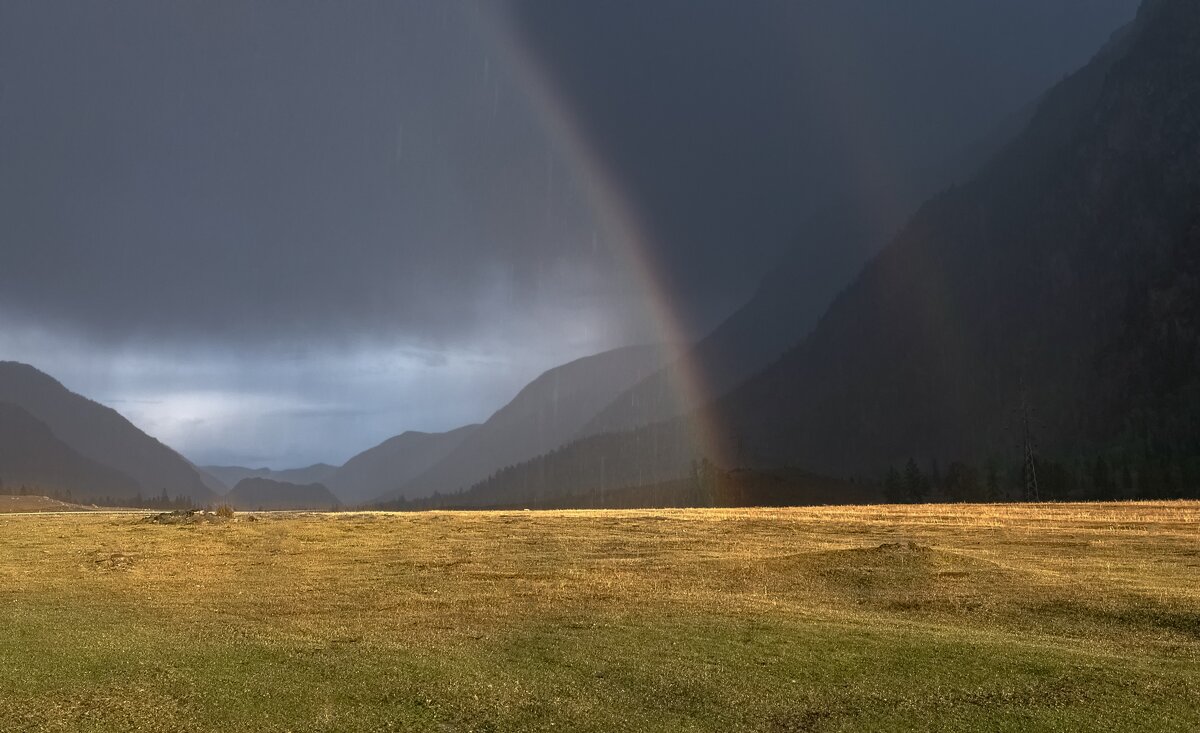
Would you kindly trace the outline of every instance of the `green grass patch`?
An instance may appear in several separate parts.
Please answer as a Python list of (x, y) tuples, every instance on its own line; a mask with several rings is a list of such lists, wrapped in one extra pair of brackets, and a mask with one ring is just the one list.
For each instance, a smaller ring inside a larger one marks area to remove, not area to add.
[(1124, 528), (1075, 507), (1063, 513), (935, 515), (945, 509), (788, 510), (720, 512), (308, 516), (193, 528), (146, 526), (129, 517), (0, 519), (0, 731), (123, 731), (957, 731), (1200, 730), (1200, 603), (1189, 578), (1197, 539), (1191, 504), (1156, 511), (1137, 506), (1137, 521), (1116, 508)]

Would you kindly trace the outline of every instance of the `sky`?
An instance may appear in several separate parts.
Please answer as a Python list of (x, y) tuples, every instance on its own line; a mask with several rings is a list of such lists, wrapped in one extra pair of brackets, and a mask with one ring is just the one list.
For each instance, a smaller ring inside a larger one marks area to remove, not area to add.
[(737, 307), (786, 248), (832, 245), (792, 240), (800, 219), (846, 189), (914, 174), (979, 139), (1092, 54), (1136, 10), (1136, 0), (817, 0), (802, 3), (690, 0), (583, 2), (76, 2), (0, 2), (0, 358), (32, 363), (78, 392), (108, 404), (197, 463), (288, 466), (344, 459), (404, 429), (442, 430), (485, 419), (540, 372), (574, 358), (624, 344), (697, 338)]

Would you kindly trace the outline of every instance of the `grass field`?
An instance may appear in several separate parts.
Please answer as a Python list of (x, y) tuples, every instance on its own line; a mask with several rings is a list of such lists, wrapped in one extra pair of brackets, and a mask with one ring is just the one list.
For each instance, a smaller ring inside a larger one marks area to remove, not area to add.
[(562, 731), (1200, 730), (1200, 502), (1090, 505), (885, 507), (755, 510), (261, 515), (254, 521), (177, 526), (146, 524), (133, 514), (0, 515), (0, 731)]
[(42, 496), (32, 496), (0, 495), (0, 514), (19, 512), (44, 512), (51, 511), (55, 512), (70, 511), (88, 511), (94, 508), (64, 502)]

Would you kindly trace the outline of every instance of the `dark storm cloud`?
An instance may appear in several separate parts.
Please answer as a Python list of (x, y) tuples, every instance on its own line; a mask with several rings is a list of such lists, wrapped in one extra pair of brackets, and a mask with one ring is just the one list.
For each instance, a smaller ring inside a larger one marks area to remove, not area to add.
[(981, 137), (1063, 75), (1081, 65), (1117, 27), (1132, 18), (1140, 0), (819, 0), (800, 2), (731, 2), (727, 0), (618, 0), (614, 2), (516, 2), (511, 5), (520, 33), (543, 58), (605, 156), (621, 171), (621, 178), (655, 228), (658, 255), (687, 308), (701, 322), (709, 322), (730, 306), (725, 297), (745, 292), (792, 236), (799, 220), (816, 204), (848, 188), (885, 186), (934, 164)]
[(536, 280), (560, 268), (612, 270), (604, 250), (592, 247), (590, 215), (562, 172), (552, 189), (546, 180), (560, 163), (514, 81), (480, 32), (473, 6), (438, 3), (257, 4), (251, 3), (7, 3), (0, 11), (0, 214), (6, 224), (0, 266), (0, 305), (11, 311), (83, 326), (90, 335), (317, 339), (346, 334), (452, 337), (478, 326), (484, 315), (511, 316), (541, 294)]
[[(403, 429), (446, 429), (484, 419), (540, 371), (586, 353), (649, 337), (644, 293), (585, 178), (589, 173), (542, 114), (574, 119), (649, 228), (646, 247), (684, 319), (696, 334), (743, 300), (807, 211), (864, 179), (900, 178), (973, 139), (1086, 58), (1134, 9), (1137, 0), (833, 0), (786, 2), (677, 0), (485, 4), (446, 2), (60, 2), (0, 1), (0, 357), (32, 362), (81, 392), (119, 406), (135, 423), (201, 462), (253, 461), (278, 467), (321, 460), (336, 462)], [(523, 45), (540, 75), (513, 63), (511, 43)], [(566, 103), (559, 111), (538, 104), (548, 96)], [(557, 91), (538, 89), (538, 77), (550, 78)]]
[[(486, 331), (492, 319), (528, 316), (525, 307), (567, 304), (595, 308), (622, 301), (621, 267), (605, 241), (593, 247), (593, 214), (526, 99), (528, 89), (491, 42), (488, 15), (463, 3), (24, 3), (0, 7), (0, 214), (4, 222), (0, 275), (0, 308), (82, 327), (92, 336), (310, 340), (353, 334), (446, 338)], [(1135, 0), (961, 0), (764, 3), (660, 1), (512, 4), (518, 34), (555, 78), (654, 230), (653, 255), (697, 322), (710, 322), (745, 295), (807, 210), (863, 175), (903, 175), (969, 141), (1087, 56), (1134, 8)], [(547, 281), (574, 272), (570, 285)]]

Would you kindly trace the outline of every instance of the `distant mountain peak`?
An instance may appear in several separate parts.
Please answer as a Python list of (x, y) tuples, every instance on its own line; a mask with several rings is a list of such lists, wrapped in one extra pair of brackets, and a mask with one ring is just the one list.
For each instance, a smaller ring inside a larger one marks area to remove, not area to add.
[(326, 486), (320, 483), (298, 484), (258, 477), (242, 479), (223, 499), (235, 508), (246, 510), (316, 510), (325, 511), (339, 506), (340, 502)]
[(619, 394), (657, 370), (677, 356), (679, 349), (677, 345), (643, 344), (620, 348), (581, 358), (548, 370), (537, 377), (437, 463), (382, 499), (425, 497), (435, 492), (447, 493), (466, 488), (507, 466), (536, 456), (565, 444)]
[(446, 456), (479, 426), (468, 425), (443, 433), (430, 433), (418, 431), (407, 431), (387, 439), (375, 446), (353, 457), (328, 478), (329, 485), (337, 496), (348, 505), (356, 505), (368, 502), (386, 493), (396, 490)]

